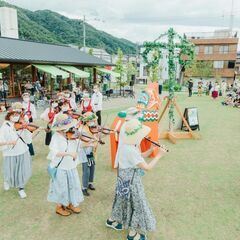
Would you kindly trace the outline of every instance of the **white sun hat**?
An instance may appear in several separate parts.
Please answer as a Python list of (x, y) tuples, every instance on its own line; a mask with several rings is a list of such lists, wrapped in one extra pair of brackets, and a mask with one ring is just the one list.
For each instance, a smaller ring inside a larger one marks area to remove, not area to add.
[(125, 123), (125, 130), (123, 136), (123, 141), (125, 144), (134, 145), (140, 142), (140, 140), (141, 140), (148, 135), (151, 129), (148, 127), (142, 124), (139, 120), (135, 119), (132, 119)]

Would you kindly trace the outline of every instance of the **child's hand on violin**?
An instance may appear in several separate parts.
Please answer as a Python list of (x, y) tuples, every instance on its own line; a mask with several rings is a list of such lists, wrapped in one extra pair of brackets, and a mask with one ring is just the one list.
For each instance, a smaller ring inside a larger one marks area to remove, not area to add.
[(77, 152), (71, 152), (70, 155), (72, 156), (73, 160), (76, 160), (77, 156)]

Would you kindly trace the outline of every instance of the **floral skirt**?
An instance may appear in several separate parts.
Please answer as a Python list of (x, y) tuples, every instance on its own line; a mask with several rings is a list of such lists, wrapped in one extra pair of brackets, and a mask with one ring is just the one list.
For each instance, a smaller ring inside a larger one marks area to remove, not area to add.
[(148, 231), (154, 231), (156, 228), (156, 221), (148, 202), (145, 195), (143, 186), (139, 172), (139, 169), (137, 169), (135, 175), (134, 173), (134, 169), (119, 169), (119, 175), (123, 181), (131, 181), (134, 174), (134, 177), (131, 185), (130, 186), (130, 193), (128, 198), (122, 197), (117, 194), (117, 187), (116, 189), (115, 196), (113, 204), (111, 218), (116, 221), (123, 224), (124, 229), (132, 229), (140, 233), (144, 234)]
[(73, 169), (69, 170), (58, 169), (57, 172), (56, 177), (53, 181), (51, 178), (49, 187), (48, 198), (47, 196), (48, 201), (63, 205), (63, 206), (67, 206), (71, 203), (73, 206), (77, 207), (84, 200), (83, 193), (82, 193), (80, 181), (77, 169)]

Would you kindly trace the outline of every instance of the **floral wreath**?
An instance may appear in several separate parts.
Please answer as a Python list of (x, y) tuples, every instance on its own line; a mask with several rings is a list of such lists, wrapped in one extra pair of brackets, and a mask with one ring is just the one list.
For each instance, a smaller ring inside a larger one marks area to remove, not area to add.
[(145, 63), (146, 63), (148, 67), (154, 67), (158, 65), (161, 58), (162, 58), (162, 54), (160, 50), (158, 49), (160, 48), (152, 47), (147, 45), (146, 44), (145, 49), (142, 54), (143, 59)]
[(74, 119), (70, 116), (69, 116), (65, 119), (60, 121), (56, 121), (53, 126), (53, 128), (63, 126), (70, 124), (73, 120)]
[(125, 129), (125, 134), (128, 136), (136, 134), (141, 128), (142, 130), (142, 124), (140, 123), (137, 127), (130, 132), (127, 132)]
[(97, 117), (96, 116), (93, 112), (91, 115), (87, 116), (83, 116), (79, 119), (83, 122), (86, 122), (94, 120), (96, 120)]

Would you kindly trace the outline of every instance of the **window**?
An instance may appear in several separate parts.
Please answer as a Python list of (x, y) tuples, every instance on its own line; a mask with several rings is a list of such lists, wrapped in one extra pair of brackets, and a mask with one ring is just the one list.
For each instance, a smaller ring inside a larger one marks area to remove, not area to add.
[(228, 61), (228, 68), (230, 69), (234, 69), (235, 67), (235, 61)]
[(205, 46), (204, 50), (204, 54), (212, 54), (213, 52), (213, 46)]
[(196, 46), (195, 49), (195, 54), (199, 54), (199, 46)]
[(219, 49), (219, 53), (224, 54), (230, 53), (229, 52), (229, 46), (227, 45), (223, 46), (220, 46)]
[(143, 76), (147, 76), (148, 75), (147, 72), (147, 67), (145, 65), (143, 68)]
[(224, 61), (214, 61), (214, 68), (216, 69), (220, 69), (224, 67)]

